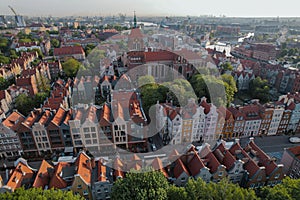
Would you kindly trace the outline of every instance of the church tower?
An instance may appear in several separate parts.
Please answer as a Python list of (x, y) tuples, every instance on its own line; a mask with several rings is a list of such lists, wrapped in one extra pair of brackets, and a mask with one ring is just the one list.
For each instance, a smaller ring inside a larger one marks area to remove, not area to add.
[(136, 14), (134, 11), (134, 24), (128, 37), (128, 50), (131, 51), (143, 51), (144, 49), (144, 37), (140, 29), (137, 25), (137, 21)]

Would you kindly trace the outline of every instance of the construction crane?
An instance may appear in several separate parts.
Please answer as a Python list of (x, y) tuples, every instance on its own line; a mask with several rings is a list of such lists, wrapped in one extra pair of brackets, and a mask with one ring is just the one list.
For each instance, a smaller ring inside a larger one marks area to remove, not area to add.
[(13, 8), (9, 5), (8, 6), (14, 14), (16, 17), (17, 15), (17, 14)]
[(15, 19), (16, 21), (17, 27), (25, 27), (26, 25), (26, 24), (24, 20), (23, 16), (17, 14), (15, 10), (10, 6), (8, 4), (8, 6), (14, 14), (15, 15)]

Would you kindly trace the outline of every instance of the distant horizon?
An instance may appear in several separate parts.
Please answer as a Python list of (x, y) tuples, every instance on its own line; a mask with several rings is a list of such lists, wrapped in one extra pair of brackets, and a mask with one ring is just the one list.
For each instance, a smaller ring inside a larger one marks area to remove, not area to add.
[(126, 14), (127, 17), (132, 16), (134, 11), (136, 11), (138, 17), (146, 17), (183, 16), (193, 16), (197, 17), (204, 16), (213, 16), (217, 17), (225, 15), (226, 17), (249, 18), (271, 18), (275, 17), (290, 18), (295, 18), (300, 17), (299, 12), (299, 1), (295, 0), (276, 1), (276, 2), (269, 0), (254, 0), (243, 2), (236, 0), (213, 0), (209, 1), (197, 0), (189, 0), (185, 1), (179, 0), (140, 0), (136, 2), (135, 0), (125, 0), (121, 1), (115, 0), (87, 0), (83, 1), (79, 0), (28, 0), (24, 1), (16, 0), (1, 0), (0, 15), (13, 15), (13, 13), (8, 6), (12, 6), (16, 13), (20, 15), (32, 17), (46, 17), (50, 16), (57, 17), (80, 16), (118, 16), (119, 13)]

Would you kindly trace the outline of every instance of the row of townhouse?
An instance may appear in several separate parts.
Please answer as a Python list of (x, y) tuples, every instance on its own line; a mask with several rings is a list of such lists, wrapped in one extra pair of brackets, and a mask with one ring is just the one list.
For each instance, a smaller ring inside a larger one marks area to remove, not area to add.
[(212, 150), (208, 144), (201, 146), (198, 152), (193, 145), (185, 154), (180, 155), (175, 151), (170, 160), (171, 164), (166, 166), (165, 169), (168, 172), (169, 176), (174, 183), (179, 186), (184, 186), (190, 177), (196, 178), (200, 178), (207, 182), (214, 181), (212, 182), (217, 182), (226, 177), (232, 182), (244, 187), (249, 187), (254, 188), (266, 185), (274, 186), (276, 184), (280, 183), (284, 177), (283, 168), (283, 164), (278, 164), (271, 158), (267, 155), (254, 143), (253, 138), (251, 138), (247, 145), (243, 148), (237, 139), (231, 146), (227, 147), (228, 146), (224, 141), (220, 140)]
[(110, 174), (110, 168), (103, 165), (104, 161), (101, 159), (96, 159), (83, 151), (78, 153), (77, 157), (73, 157), (71, 160), (54, 163), (50, 163), (45, 160), (42, 161), (38, 169), (31, 168), (24, 158), (19, 158), (15, 163), (15, 169), (10, 173), (9, 178), (0, 189), (0, 192), (12, 192), (21, 187), (29, 188), (56, 189), (61, 189), (67, 191), (71, 191), (81, 196), (85, 199), (89, 200), (96, 199), (94, 200), (109, 199), (112, 186), (113, 178)]
[(180, 155), (176, 149), (161, 157), (149, 158), (145, 156), (142, 158), (135, 154), (118, 156), (107, 159), (101, 158), (97, 158), (83, 151), (79, 152), (78, 155), (67, 160), (50, 163), (44, 160), (41, 163), (39, 169), (33, 169), (23, 158), (19, 158), (15, 163), (15, 168), (9, 176), (8, 180), (4, 181), (4, 186), (1, 187), (0, 192), (13, 191), (22, 186), (26, 188), (32, 187), (35, 188), (50, 189), (52, 188), (72, 191), (76, 194), (80, 195), (86, 199), (110, 199), (111, 190), (113, 184), (116, 180), (126, 178), (126, 174), (133, 169), (138, 170), (147, 167), (152, 167), (153, 170), (161, 172), (169, 182), (173, 183), (178, 186), (184, 186), (190, 178), (200, 178), (207, 182), (218, 182), (226, 177), (232, 182), (238, 184), (243, 187), (257, 188), (266, 185), (273, 186), (281, 182), (285, 176), (283, 172), (283, 164), (278, 164), (261, 150), (254, 142), (253, 137), (250, 140), (243, 149), (237, 139), (231, 146), (220, 140), (212, 150), (209, 144), (205, 144), (198, 150), (192, 145), (187, 147), (187, 151)]
[(20, 57), (11, 60), (10, 64), (8, 64), (0, 66), (0, 77), (2, 77), (5, 79), (7, 79), (15, 77), (21, 74), (22, 70), (24, 70), (30, 68), (30, 63), (35, 60), (38, 56), (37, 52), (22, 52)]
[(164, 142), (169, 142), (172, 144), (188, 143), (202, 141), (210, 141), (222, 138), (226, 139), (262, 135), (270, 135), (283, 134), (289, 132), (299, 132), (300, 108), (299, 100), (300, 97), (298, 93), (292, 94), (282, 95), (277, 102), (261, 105), (258, 100), (252, 100), (250, 104), (243, 106), (232, 106), (228, 108), (222, 107), (217, 108), (212, 104), (207, 103), (205, 98), (202, 98), (198, 106), (194, 99), (190, 99), (187, 105), (181, 108), (175, 107), (170, 103), (156, 104), (156, 127), (160, 134)]
[(26, 117), (15, 110), (1, 122), (1, 136), (0, 143), (4, 145), (1, 149), (0, 154), (3, 157), (12, 157), (20, 155), (22, 153), (29, 155), (33, 153), (32, 155), (41, 154), (45, 152), (51, 152), (57, 149), (61, 149), (67, 146), (72, 146), (72, 142), (70, 134), (68, 122), (72, 116), (72, 112), (70, 109), (71, 102), (70, 97), (70, 81), (65, 84), (60, 79), (57, 82), (53, 83), (50, 97), (46, 99), (43, 105), (41, 108), (35, 109)]
[[(14, 152), (7, 154), (7, 152), (1, 152), (2, 156), (7, 157), (19, 155), (22, 152), (27, 155), (39, 155), (72, 146), (79, 150), (85, 148), (96, 155), (100, 152), (103, 153), (111, 153), (116, 147), (127, 149), (134, 151), (146, 151), (147, 147), (146, 141), (147, 137), (146, 117), (140, 105), (140, 100), (135, 91), (113, 91), (111, 95), (112, 100), (111, 103), (106, 103), (102, 106), (82, 104), (75, 105), (71, 110), (68, 82), (65, 85), (59, 80), (53, 84), (50, 97), (45, 100), (44, 104), (41, 108), (35, 109), (26, 117), (15, 111), (1, 123), (8, 129), (14, 125), (13, 133), (18, 139), (18, 154)], [(9, 134), (4, 134), (3, 140), (7, 141)]]

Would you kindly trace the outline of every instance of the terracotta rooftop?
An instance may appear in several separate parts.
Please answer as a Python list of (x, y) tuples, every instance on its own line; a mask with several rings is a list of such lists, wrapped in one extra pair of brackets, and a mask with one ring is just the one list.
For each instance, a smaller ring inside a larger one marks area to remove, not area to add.
[(98, 161), (98, 178), (97, 180), (101, 182), (105, 182), (106, 180), (106, 166), (103, 165), (101, 161)]
[(225, 166), (226, 166), (226, 169), (229, 170), (233, 167), (236, 160), (234, 156), (230, 153), (228, 149), (226, 149), (224, 144), (222, 141), (218, 146), (213, 152), (215, 156), (218, 160), (219, 162)]
[(85, 153), (81, 152), (77, 158), (76, 160), (77, 172), (86, 183), (89, 184), (91, 183), (91, 171), (92, 169), (91, 164), (91, 160)]
[(244, 166), (245, 170), (247, 170), (249, 174), (249, 177), (251, 177), (256, 174), (256, 173), (260, 168), (256, 163), (244, 150), (240, 145), (239, 142), (235, 142), (237, 143), (233, 144), (229, 150), (232, 155), (235, 156), (236, 160), (241, 160), (245, 163)]
[(288, 152), (289, 150), (294, 156), (300, 160), (300, 144), (299, 146), (288, 148)]
[(111, 121), (111, 111), (108, 105), (106, 104), (104, 104), (103, 107), (100, 117), (100, 125), (103, 126), (109, 126)]
[(70, 55), (77, 54), (84, 54), (84, 51), (82, 47), (80, 46), (67, 46), (59, 48), (54, 48), (54, 52), (53, 55), (56, 56)]
[(14, 191), (16, 189), (22, 186), (22, 183), (24, 179), (31, 179), (33, 177), (34, 173), (35, 172), (22, 162), (19, 162), (11, 175), (9, 180), (8, 181), (6, 185)]
[(28, 127), (31, 128), (34, 123), (41, 117), (42, 110), (40, 109), (34, 109), (36, 110), (32, 111), (31, 112), (27, 117), (23, 123), (24, 124)]
[(197, 152), (194, 151), (194, 155), (192, 159), (190, 161), (187, 166), (192, 176), (196, 176), (200, 171), (201, 169), (205, 167), (204, 163), (202, 161)]
[(70, 166), (70, 164), (66, 162), (60, 162), (55, 166), (55, 170), (54, 173), (51, 177), (51, 179), (49, 184), (49, 188), (62, 189), (67, 187), (67, 182), (59, 175), (61, 174), (64, 167)]
[(185, 166), (181, 160), (182, 159), (177, 159), (175, 162), (175, 166), (173, 170), (174, 177), (177, 178), (183, 173), (185, 172), (189, 177), (189, 173)]
[(210, 171), (212, 174), (216, 172), (218, 168), (221, 164), (220, 163), (216, 158), (212, 152), (209, 152), (203, 159), (204, 164), (210, 169)]
[(161, 159), (159, 159), (158, 157), (156, 158), (152, 161), (152, 165), (151, 163), (153, 169), (156, 170), (162, 171), (161, 172), (165, 175), (163, 176), (168, 177), (168, 175), (165, 170), (162, 163)]
[(13, 130), (14, 131), (16, 131), (18, 126), (19, 126), (19, 124), (23, 122), (25, 119), (25, 117), (20, 113), (16, 111), (13, 112), (1, 123), (5, 126)]
[(63, 121), (64, 121), (65, 117), (65, 116), (67, 112), (64, 108), (60, 107), (56, 113), (52, 121), (52, 123), (53, 123), (58, 126), (60, 126)]
[(248, 144), (251, 148), (250, 152), (254, 150), (256, 155), (256, 158), (257, 156), (259, 160), (258, 164), (264, 166), (266, 171), (266, 175), (270, 175), (278, 166), (275, 162), (274, 160), (273, 160), (263, 151), (255, 144), (253, 140), (250, 140), (250, 142)]
[(136, 29), (131, 29), (131, 31), (128, 37), (131, 38), (142, 38), (143, 36), (143, 35), (140, 29), (138, 28), (134, 28)]
[(38, 172), (37, 173), (36, 177), (32, 186), (32, 187), (36, 188), (40, 188), (44, 189), (46, 185), (48, 185), (50, 180), (50, 176), (48, 172), (49, 167), (50, 168), (53, 169), (55, 168), (51, 165), (45, 160), (43, 160), (41, 164)]

